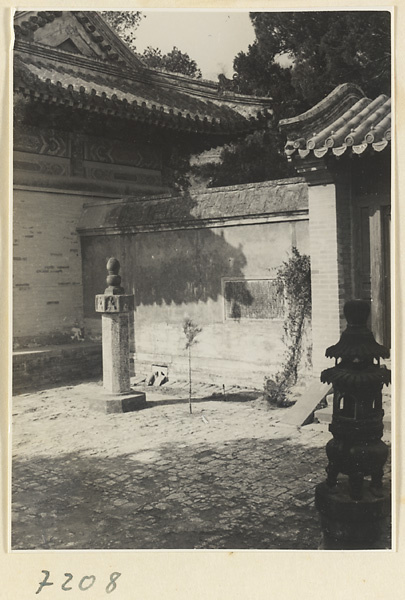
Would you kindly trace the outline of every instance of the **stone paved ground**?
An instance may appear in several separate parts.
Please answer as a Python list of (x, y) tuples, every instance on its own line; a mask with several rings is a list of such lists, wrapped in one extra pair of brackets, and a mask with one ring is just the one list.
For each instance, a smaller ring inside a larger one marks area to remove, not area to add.
[(320, 529), (314, 503), (314, 487), (323, 479), (326, 460), (324, 447), (330, 436), (325, 425), (312, 425), (299, 429), (281, 425), (279, 421), (285, 409), (271, 409), (257, 391), (236, 388), (228, 389), (225, 399), (216, 386), (196, 385), (193, 415), (188, 414), (186, 383), (167, 389), (147, 389), (148, 409), (133, 413), (106, 415), (88, 408), (89, 400), (101, 393), (100, 383), (87, 383), (24, 394), (13, 399), (12, 538), (13, 549), (316, 549), (320, 540)]

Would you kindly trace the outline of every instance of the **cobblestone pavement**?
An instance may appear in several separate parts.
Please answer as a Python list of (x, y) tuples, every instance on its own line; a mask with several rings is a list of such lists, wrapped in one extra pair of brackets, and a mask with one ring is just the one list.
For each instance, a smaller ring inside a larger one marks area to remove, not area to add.
[(317, 549), (320, 539), (318, 516), (314, 506), (314, 487), (323, 480), (326, 463), (325, 445), (330, 436), (326, 426), (310, 425), (299, 429), (281, 425), (279, 421), (285, 409), (270, 409), (258, 392), (234, 388), (227, 391), (226, 400), (215, 387), (197, 386), (192, 416), (189, 412), (184, 385), (175, 390), (147, 389), (148, 409), (133, 413), (107, 415), (88, 409), (88, 401), (100, 392), (100, 386), (94, 382), (26, 394), (13, 398), (12, 549)]

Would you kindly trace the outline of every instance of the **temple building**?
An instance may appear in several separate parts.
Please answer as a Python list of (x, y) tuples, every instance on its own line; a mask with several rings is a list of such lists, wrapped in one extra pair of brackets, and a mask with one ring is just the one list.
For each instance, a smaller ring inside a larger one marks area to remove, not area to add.
[(131, 351), (138, 372), (148, 373), (156, 364), (179, 376), (187, 371), (187, 358), (182, 323), (189, 316), (204, 329), (195, 348), (195, 368), (200, 378), (262, 383), (263, 376), (275, 373), (282, 363), (285, 305), (274, 283), (277, 270), (295, 248), (311, 257), (313, 372), (321, 369), (324, 350), (339, 335), (343, 302), (355, 296), (372, 299), (372, 329), (385, 344), (389, 339), (390, 108), (386, 96), (371, 102), (357, 86), (342, 85), (309, 112), (279, 123), (287, 138), (286, 151), (296, 166), (297, 178), (179, 193), (176, 189), (177, 174), (186, 159), (265, 128), (272, 117), (271, 99), (234, 94), (216, 83), (148, 68), (115, 34), (99, 13), (76, 11), (22, 11), (15, 14), (14, 79), (14, 197), (13, 306), (15, 358), (15, 383), (27, 381), (38, 373), (56, 382), (50, 363), (58, 354), (73, 378), (92, 374), (100, 367), (100, 316), (95, 312), (94, 297), (105, 289), (105, 260), (114, 255), (121, 263), (122, 286), (135, 297)]

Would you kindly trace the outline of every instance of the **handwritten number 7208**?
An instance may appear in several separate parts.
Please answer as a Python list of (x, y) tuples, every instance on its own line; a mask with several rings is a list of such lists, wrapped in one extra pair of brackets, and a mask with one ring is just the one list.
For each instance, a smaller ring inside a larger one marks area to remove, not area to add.
[[(96, 577), (93, 575), (88, 576), (86, 575), (81, 578), (78, 584), (79, 590), (86, 591), (94, 585), (96, 581)], [(114, 572), (110, 574), (110, 578), (105, 588), (105, 592), (108, 594), (112, 593), (117, 588), (117, 580), (122, 574), (118, 572)], [(44, 577), (42, 581), (39, 584), (36, 594), (38, 594), (46, 587), (54, 585), (54, 583), (49, 580), (50, 572), (46, 570), (42, 570)], [(72, 580), (74, 576), (70, 573), (65, 573), (66, 580), (62, 583), (61, 588), (64, 591), (69, 591), (73, 589), (73, 587), (68, 585)]]

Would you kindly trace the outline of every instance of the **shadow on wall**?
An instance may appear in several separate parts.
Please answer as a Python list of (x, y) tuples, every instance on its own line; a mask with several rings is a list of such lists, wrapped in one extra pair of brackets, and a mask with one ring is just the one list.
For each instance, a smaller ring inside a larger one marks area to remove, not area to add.
[[(137, 305), (158, 304), (206, 302), (210, 299), (216, 300), (222, 293), (222, 277), (244, 279), (243, 269), (248, 265), (240, 243), (237, 249), (227, 242), (222, 231), (218, 234), (208, 229), (184, 230), (180, 232), (166, 232), (142, 235), (136, 238), (136, 253), (140, 259), (134, 265), (134, 279), (135, 299)], [(248, 306), (252, 301), (252, 295), (240, 280), (237, 299)], [(230, 303), (233, 298), (233, 288), (227, 288), (226, 298)]]
[[(129, 294), (134, 289), (136, 306), (206, 302), (210, 299), (216, 300), (222, 293), (222, 278), (239, 279), (236, 303), (248, 305), (254, 300), (243, 282), (247, 262), (241, 242), (237, 248), (227, 242), (223, 231), (206, 228), (193, 228), (196, 220), (207, 217), (207, 207), (201, 207), (194, 198), (184, 197), (141, 201), (112, 206), (104, 221), (105, 226), (112, 227), (119, 231), (119, 235), (81, 236), (84, 282), (85, 316), (94, 316), (94, 296), (104, 290), (106, 273), (105, 268), (107, 257), (116, 256), (121, 262), (122, 284)], [(132, 233), (127, 231), (135, 226), (169, 225), (172, 230)], [(234, 287), (230, 286), (226, 292), (226, 301), (232, 302)], [(220, 207), (211, 207), (212, 212), (220, 214)]]

